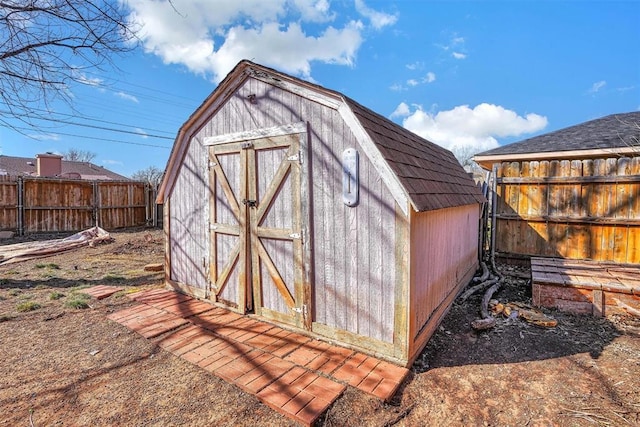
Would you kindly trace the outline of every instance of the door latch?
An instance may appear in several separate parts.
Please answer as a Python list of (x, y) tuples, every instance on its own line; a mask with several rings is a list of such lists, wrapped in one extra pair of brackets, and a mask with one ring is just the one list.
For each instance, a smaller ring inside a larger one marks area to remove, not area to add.
[(243, 199), (242, 202), (244, 204), (248, 207), (253, 207), (254, 209), (257, 205), (257, 201), (255, 200), (251, 200)]

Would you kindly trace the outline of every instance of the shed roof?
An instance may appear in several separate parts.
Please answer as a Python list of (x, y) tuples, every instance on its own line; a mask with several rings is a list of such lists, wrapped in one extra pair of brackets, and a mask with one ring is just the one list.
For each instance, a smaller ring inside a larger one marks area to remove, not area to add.
[(474, 156), (474, 160), (483, 166), (490, 168), (492, 162), (522, 159), (574, 158), (585, 157), (595, 157), (605, 155), (637, 153), (640, 149), (640, 112), (631, 112), (610, 115), (510, 144), (480, 153)]
[[(62, 160), (61, 169), (62, 167), (62, 175), (77, 174), (84, 180), (131, 180), (128, 178), (118, 174), (107, 169), (89, 162), (68, 161)], [(29, 176), (37, 176), (36, 158), (7, 156), (5, 155), (0, 155), (0, 175)]]
[(299, 79), (244, 59), (230, 72), (214, 91), (181, 127), (176, 138), (158, 194), (158, 201), (162, 202), (170, 194), (181, 162), (191, 137), (207, 118), (202, 116), (209, 108), (223, 102), (249, 77), (262, 78), (286, 90), (295, 91), (299, 88), (318, 97), (327, 97), (327, 105), (332, 105), (339, 111), (358, 139), (365, 155), (372, 159), (382, 159), (382, 162), (372, 161), (393, 193), (402, 191), (403, 195), (395, 194), (396, 200), (408, 200), (416, 211), (427, 211), (484, 202), (482, 193), (451, 152), (413, 133), (340, 93)]

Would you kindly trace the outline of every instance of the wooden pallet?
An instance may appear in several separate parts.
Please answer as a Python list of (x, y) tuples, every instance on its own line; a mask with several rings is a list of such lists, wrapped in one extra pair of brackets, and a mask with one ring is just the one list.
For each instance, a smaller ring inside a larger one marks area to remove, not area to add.
[(537, 306), (550, 307), (577, 314), (590, 314), (598, 316), (604, 316), (614, 314), (629, 314), (640, 317), (640, 266), (636, 265), (605, 262), (551, 258), (543, 258), (531, 257), (531, 266), (533, 303)]

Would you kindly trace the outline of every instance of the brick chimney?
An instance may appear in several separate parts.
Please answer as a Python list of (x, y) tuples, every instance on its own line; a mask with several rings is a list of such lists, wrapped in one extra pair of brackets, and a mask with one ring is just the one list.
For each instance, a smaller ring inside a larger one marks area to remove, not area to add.
[(62, 160), (63, 156), (58, 155), (51, 153), (45, 153), (36, 155), (37, 176), (44, 177), (54, 177), (60, 175), (62, 172)]

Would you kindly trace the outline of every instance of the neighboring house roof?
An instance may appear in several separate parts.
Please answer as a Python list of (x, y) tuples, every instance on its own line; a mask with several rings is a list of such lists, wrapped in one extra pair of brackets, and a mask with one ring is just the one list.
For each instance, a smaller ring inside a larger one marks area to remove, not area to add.
[(492, 162), (520, 159), (536, 159), (597, 157), (605, 155), (619, 155), (640, 153), (640, 112), (614, 114), (548, 133), (486, 151), (475, 155), (473, 160), (490, 170)]
[(210, 107), (220, 105), (233, 94), (234, 90), (250, 77), (263, 78), (284, 89), (295, 92), (301, 88), (315, 96), (330, 98), (347, 124), (358, 139), (366, 155), (373, 159), (381, 158), (382, 162), (372, 161), (389, 187), (392, 193), (400, 191), (402, 195), (394, 194), (395, 200), (408, 200), (416, 211), (426, 211), (478, 203), (484, 201), (481, 191), (450, 151), (422, 138), (384, 117), (370, 110), (338, 92), (299, 79), (266, 67), (244, 60), (233, 69), (180, 129), (176, 138), (158, 194), (158, 200), (161, 204), (171, 191), (182, 159), (186, 152), (191, 136), (208, 118), (202, 116)]
[[(67, 161), (62, 159), (62, 171), (61, 176), (78, 176), (84, 180), (130, 180), (130, 178), (120, 175), (105, 168), (89, 162)], [(17, 157), (0, 155), (0, 175), (27, 176), (37, 176), (36, 158), (22, 157)]]

